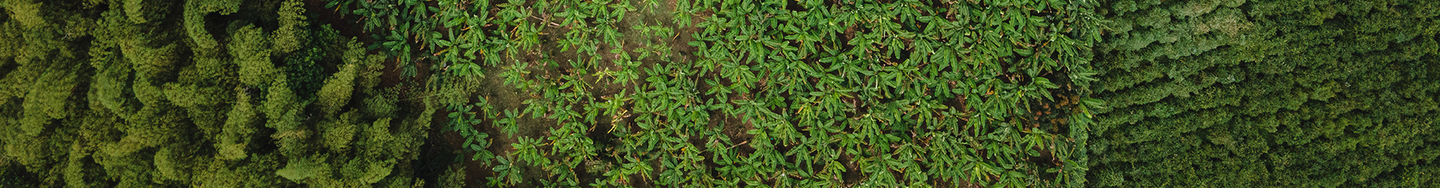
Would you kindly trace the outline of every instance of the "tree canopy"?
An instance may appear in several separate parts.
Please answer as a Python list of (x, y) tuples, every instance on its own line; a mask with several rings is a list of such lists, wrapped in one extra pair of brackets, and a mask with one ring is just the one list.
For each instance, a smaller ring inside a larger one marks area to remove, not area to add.
[(0, 21), (0, 65), (4, 67), (0, 99), (0, 135), (5, 157), (0, 159), (5, 177), (34, 175), (30, 187), (150, 187), (179, 185), (209, 187), (273, 187), (299, 185), (323, 187), (404, 187), (416, 184), (413, 173), (410, 169), (419, 149), (415, 142), (424, 141), (429, 119), (427, 111), (398, 111), (396, 106), (407, 106), (396, 92), (386, 92), (377, 84), (384, 57), (364, 52), (355, 39), (340, 39), (337, 31), (305, 19), (302, 0), (203, 0), (177, 1), (127, 0), (61, 1), (8, 0), (0, 4), (6, 14)]
[(1088, 177), (1098, 186), (1153, 187), (1176, 186), (1228, 186), (1237, 185), (1291, 187), (1434, 187), (1440, 182), (1434, 175), (1440, 172), (1436, 157), (1440, 155), (1440, 107), (1435, 96), (1440, 96), (1440, 84), (1431, 81), (1440, 75), (1437, 40), (1440, 24), (1440, 3), (1435, 1), (1383, 0), (1334, 1), (1110, 0), (1100, 6), (1107, 20), (1105, 42), (1096, 48), (1100, 80), (1093, 88), (1111, 107), (1098, 112), (1091, 150), (1092, 167)]

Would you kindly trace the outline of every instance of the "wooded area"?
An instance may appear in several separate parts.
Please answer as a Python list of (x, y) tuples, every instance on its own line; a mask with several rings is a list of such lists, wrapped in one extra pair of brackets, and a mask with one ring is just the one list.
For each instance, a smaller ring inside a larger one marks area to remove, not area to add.
[(409, 186), (415, 182), (412, 168), (419, 146), (426, 138), (433, 110), (425, 111), (425, 104), (397, 100), (407, 92), (380, 86), (383, 56), (368, 53), (358, 41), (341, 36), (327, 25), (311, 25), (301, 1), (42, 1), (21, 0), (4, 2), (7, 15), (0, 24), (4, 90), (0, 94), (0, 140), (5, 146), (5, 157), (0, 160), (7, 185), (26, 187), (152, 187), (178, 185), (209, 187), (278, 187), (297, 183), (328, 187), (351, 187), (375, 185)]
[(1440, 166), (1435, 160), (1440, 154), (1440, 104), (1436, 104), (1440, 91), (1440, 58), (1436, 35), (1440, 30), (1440, 2), (1423, 0), (1279, 1), (1207, 0), (1172, 1), (1154, 0), (1118, 0), (1105, 2), (1100, 11), (1110, 22), (1102, 29), (1109, 35), (1096, 48), (1095, 66), (1102, 73), (1093, 88), (1097, 97), (1109, 103), (1109, 109), (1099, 110), (1090, 145), (1092, 166), (1088, 178), (1097, 186), (1155, 187), (1266, 186), (1334, 187), (1436, 187)]
[(1098, 0), (495, 0), (0, 0), (0, 187), (852, 187), (1439, 187), (1440, 98), (1440, 2), (1424, 0)]

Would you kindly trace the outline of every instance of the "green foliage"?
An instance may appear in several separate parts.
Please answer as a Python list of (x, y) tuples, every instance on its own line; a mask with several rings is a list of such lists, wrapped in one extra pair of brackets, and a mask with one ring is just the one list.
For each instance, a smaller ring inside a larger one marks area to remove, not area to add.
[(320, 156), (318, 157), (305, 157), (291, 160), (286, 166), (285, 168), (278, 170), (274, 173), (292, 181), (300, 181), (314, 177), (322, 177), (329, 176), (330, 168), (329, 163), (326, 162), (327, 156)]
[[(3, 22), (0, 26), (0, 41), (0, 45), (12, 46), (12, 48), (0, 48), (0, 66), (13, 64), (12, 58), (21, 54), (22, 50), (21, 48), (13, 48), (19, 46), (25, 46), (23, 38), (23, 30), (21, 30), (21, 26), (16, 22)], [(0, 74), (4, 74), (1, 71)]]
[[(473, 161), (479, 161), (485, 164), (489, 164), (491, 160), (495, 158), (494, 154), (485, 149), (490, 147), (491, 143), (489, 135), (478, 131), (472, 126), (483, 123), (482, 119), (475, 118), (476, 113), (485, 114), (489, 114), (490, 107), (483, 97), (482, 101), (473, 105), (455, 106), (450, 109), (452, 112), (446, 116), (452, 121), (446, 131), (453, 131), (458, 133), (466, 140), (460, 145), (467, 153), (474, 152), (469, 158)], [(471, 112), (473, 106), (479, 106), (483, 108), (478, 112)]]
[(318, 64), (325, 54), (319, 47), (311, 46), (289, 56), (285, 59), (284, 72), (287, 78), (287, 85), (291, 89), (306, 95), (299, 96), (305, 99), (311, 99), (316, 95), (309, 95), (323, 88), (327, 77), (324, 73), (326, 69), (322, 67)]
[(239, 67), (240, 82), (251, 87), (267, 84), (267, 80), (273, 80), (276, 72), (274, 64), (270, 61), (270, 49), (269, 42), (260, 28), (255, 27), (252, 25), (247, 25), (237, 30), (231, 37), (232, 42), (228, 47), (230, 55), (235, 58), (235, 62)]
[(365, 146), (365, 150), (361, 151), (363, 156), (386, 156), (387, 151), (385, 147), (379, 147), (390, 144), (396, 144), (392, 142), (395, 139), (388, 129), (389, 128), (391, 119), (387, 118), (383, 118), (377, 120), (365, 128), (361, 136), (362, 140), (357, 144)]
[(34, 2), (34, 0), (10, 0), (4, 3), (6, 4), (5, 10), (7, 10), (9, 14), (9, 18), (17, 22), (21, 25), (28, 28), (37, 27), (45, 25), (47, 21), (41, 14), (42, 7), (45, 3), (41, 2)]
[(368, 116), (375, 117), (390, 117), (394, 115), (398, 112), (399, 108), (397, 105), (398, 99), (385, 97), (383, 96), (395, 96), (394, 89), (389, 91), (377, 91), (375, 92), (363, 101), (365, 107), (363, 110)]
[(466, 184), (464, 180), (466, 176), (465, 166), (455, 165), (459, 168), (453, 167), (447, 168), (446, 172), (438, 179), (440, 180), (439, 185), (441, 187), (465, 187)]
[(222, 131), (217, 140), (220, 140), (215, 145), (218, 151), (216, 158), (223, 160), (237, 160), (247, 158), (246, 149), (252, 142), (252, 134), (256, 131), (254, 126), (258, 123), (254, 121), (258, 116), (254, 108), (250, 95), (242, 89), (237, 88), (236, 99), (232, 108), (227, 114), (227, 118)]
[(189, 37), (201, 48), (211, 48), (218, 44), (206, 28), (206, 17), (209, 13), (218, 12), (222, 15), (228, 15), (236, 12), (242, 0), (185, 0), (183, 16), (185, 28)]
[(42, 74), (36, 79), (37, 83), (31, 86), (31, 90), (24, 95), (25, 101), (22, 105), (25, 112), (21, 121), (21, 128), (27, 135), (38, 136), (53, 119), (63, 119), (68, 115), (67, 108), (74, 108), (74, 104), (68, 104), (71, 94), (77, 83), (77, 70), (79, 66), (78, 63), (54, 63)]
[[(301, 124), (298, 110), (301, 111), (305, 101), (301, 101), (292, 90), (290, 90), (284, 77), (279, 77), (281, 78), (274, 81), (267, 95), (267, 99), (264, 103), (265, 114), (268, 119), (266, 126), (277, 129), (277, 131), (287, 131), (296, 129)], [(297, 136), (304, 137), (305, 133), (301, 132), (292, 136)], [(290, 133), (276, 133), (280, 135), (285, 135)]]
[[(428, 49), (430, 53), (438, 54), (434, 43), (442, 34), (433, 30), (439, 24), (433, 18), (438, 10), (434, 7), (430, 7), (418, 0), (383, 0), (371, 1), (349, 0), (338, 0), (327, 3), (326, 8), (332, 8), (342, 14), (348, 13), (359, 16), (362, 22), (358, 22), (364, 30), (373, 32), (371, 37), (378, 42), (367, 47), (372, 50), (379, 50), (401, 62), (405, 70), (404, 75), (412, 77), (416, 75), (415, 61), (429, 57), (425, 56), (418, 57), (413, 53)], [(454, 5), (454, 2), (440, 2), (444, 4)], [(434, 69), (441, 69), (437, 65)]]
[(0, 2), (0, 46), (0, 85), (0, 154), (1, 186), (13, 187), (353, 187), (414, 185), (414, 162), (427, 129), (431, 111), (401, 111), (401, 107), (427, 105), (422, 101), (400, 100), (397, 88), (380, 88), (384, 57), (367, 53), (356, 40), (341, 40), (337, 31), (324, 26), (313, 26), (298, 15), (304, 6), (300, 1), (285, 2), (284, 6), (264, 5), (271, 1), (156, 1), (108, 0), (36, 3), (11, 0)]
[[(1420, 0), (1300, 1), (1187, 0), (1021, 1), (618, 0), (476, 1), (440, 0), (329, 0), (324, 9), (310, 10), (300, 0), (95, 0), (73, 1), (0, 0), (0, 152), (0, 187), (415, 187), (420, 146), (427, 139), (459, 138), (457, 162), (478, 163), (484, 179), (473, 183), (453, 164), (438, 182), (444, 186), (556, 187), (607, 186), (718, 187), (1057, 187), (1061, 186), (1190, 187), (1236, 186), (1255, 187), (1436, 187), (1440, 139), (1436, 134), (1439, 63), (1440, 2)], [(316, 14), (338, 14), (370, 37), (345, 40)], [(460, 137), (428, 138), (431, 120)]]
[(139, 24), (144, 24), (153, 19), (163, 19), (163, 17), (156, 17), (164, 14), (156, 14), (155, 11), (161, 11), (167, 8), (163, 2), (164, 1), (156, 1), (152, 0), (148, 1), (144, 0), (122, 0), (121, 3), (125, 14), (130, 21)]
[(1435, 67), (1440, 6), (1434, 1), (1185, 1), (1113, 0), (1101, 4), (1107, 18), (1105, 42), (1096, 48), (1098, 97), (1110, 103), (1106, 109), (1096, 109), (1091, 155), (1090, 178), (1096, 186), (1147, 187), (1193, 187), (1216, 186), (1271, 187), (1431, 187), (1440, 182), (1432, 178), (1416, 178), (1437, 170), (1436, 118), (1440, 111), (1434, 98), (1440, 91), (1431, 81), (1440, 71)]
[(309, 36), (305, 29), (309, 23), (305, 21), (303, 2), (296, 0), (289, 0), (281, 3), (278, 12), (280, 25), (273, 35), (274, 47), (276, 52), (283, 53), (288, 53), (299, 49), (305, 44), (307, 44), (305, 37)]
[(347, 64), (342, 67), (339, 72), (337, 72), (325, 81), (324, 87), (319, 90), (318, 97), (320, 107), (328, 114), (333, 114), (337, 110), (349, 103), (349, 98), (354, 89), (354, 83), (357, 66), (352, 64)]
[[(449, 108), (449, 129), (462, 135), (464, 156), (492, 165), (488, 151), (496, 149), (489, 186), (589, 186), (842, 186), (973, 185), (1008, 187), (1082, 186), (1085, 180), (1086, 142), (1091, 105), (1079, 105), (1089, 96), (1091, 43), (1098, 39), (1090, 2), (1059, 1), (979, 2), (871, 2), (777, 1), (514, 1), (492, 2), (437, 1), (434, 5), (410, 0), (333, 0), (326, 7), (350, 15), (379, 42), (369, 47), (396, 56), (401, 74), (420, 77), (416, 61), (432, 65), (425, 97)], [(453, 95), (470, 91), (472, 77), (495, 76), (498, 84), (461, 98)], [(488, 122), (500, 148), (487, 148), (484, 122)], [(693, 19), (677, 16), (703, 12), (704, 17)], [(507, 102), (491, 103), (490, 97), (504, 97)], [(695, 41), (675, 40), (685, 35)]]

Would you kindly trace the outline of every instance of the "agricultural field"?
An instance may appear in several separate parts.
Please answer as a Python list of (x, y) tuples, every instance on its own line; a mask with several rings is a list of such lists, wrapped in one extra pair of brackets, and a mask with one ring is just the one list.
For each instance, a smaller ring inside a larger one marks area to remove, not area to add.
[(1271, 187), (1439, 187), (1440, 105), (1440, 44), (1440, 2), (1415, 0), (1306, 1), (1178, 0), (237, 0), (0, 0), (0, 141), (0, 187), (1212, 187), (1216, 186)]
[[(1099, 100), (1084, 98), (1090, 78), (1089, 49), (1097, 36), (1089, 13), (1066, 1), (983, 4), (965, 2), (603, 1), (417, 2), (331, 1), (326, 7), (356, 18), (376, 42), (370, 47), (394, 56), (403, 77), (425, 77), (447, 113), (445, 139), (465, 163), (466, 182), (495, 186), (823, 186), (1062, 186), (1083, 183), (1083, 150), (1072, 135), (1082, 135)], [(485, 181), (473, 181), (470, 172), (485, 177)]]
[(1436, 35), (1440, 28), (1440, 1), (1192, 1), (1128, 0), (1111, 2), (1112, 9), (1098, 12), (1112, 22), (1101, 31), (1112, 34), (1096, 47), (1095, 64), (1097, 72), (1093, 97), (1106, 101), (1109, 108), (1096, 110), (1095, 123), (1091, 128), (1089, 184), (1095, 186), (1156, 187), (1207, 187), (1228, 185), (1322, 187), (1440, 187), (1440, 162), (1435, 161), (1440, 154), (1440, 85), (1432, 80), (1440, 77), (1440, 58)]

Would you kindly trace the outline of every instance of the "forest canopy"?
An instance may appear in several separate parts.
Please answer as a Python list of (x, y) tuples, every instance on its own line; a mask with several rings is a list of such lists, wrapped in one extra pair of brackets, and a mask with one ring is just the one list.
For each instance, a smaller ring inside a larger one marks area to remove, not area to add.
[(43, 187), (153, 187), (175, 185), (222, 187), (273, 187), (295, 185), (331, 187), (406, 186), (418, 181), (409, 169), (418, 154), (418, 143), (425, 139), (431, 111), (417, 110), (362, 113), (418, 104), (411, 109), (425, 109), (423, 104), (398, 103), (399, 91), (379, 86), (383, 56), (367, 53), (358, 40), (342, 36), (330, 26), (308, 20), (302, 1), (241, 1), (237, 0), (155, 1), (134, 0), (58, 1), (9, 0), (2, 4), (7, 16), (0, 20), (0, 61), (3, 65), (4, 92), (0, 92), (0, 141), (5, 147), (4, 158), (0, 160), (7, 182)]

